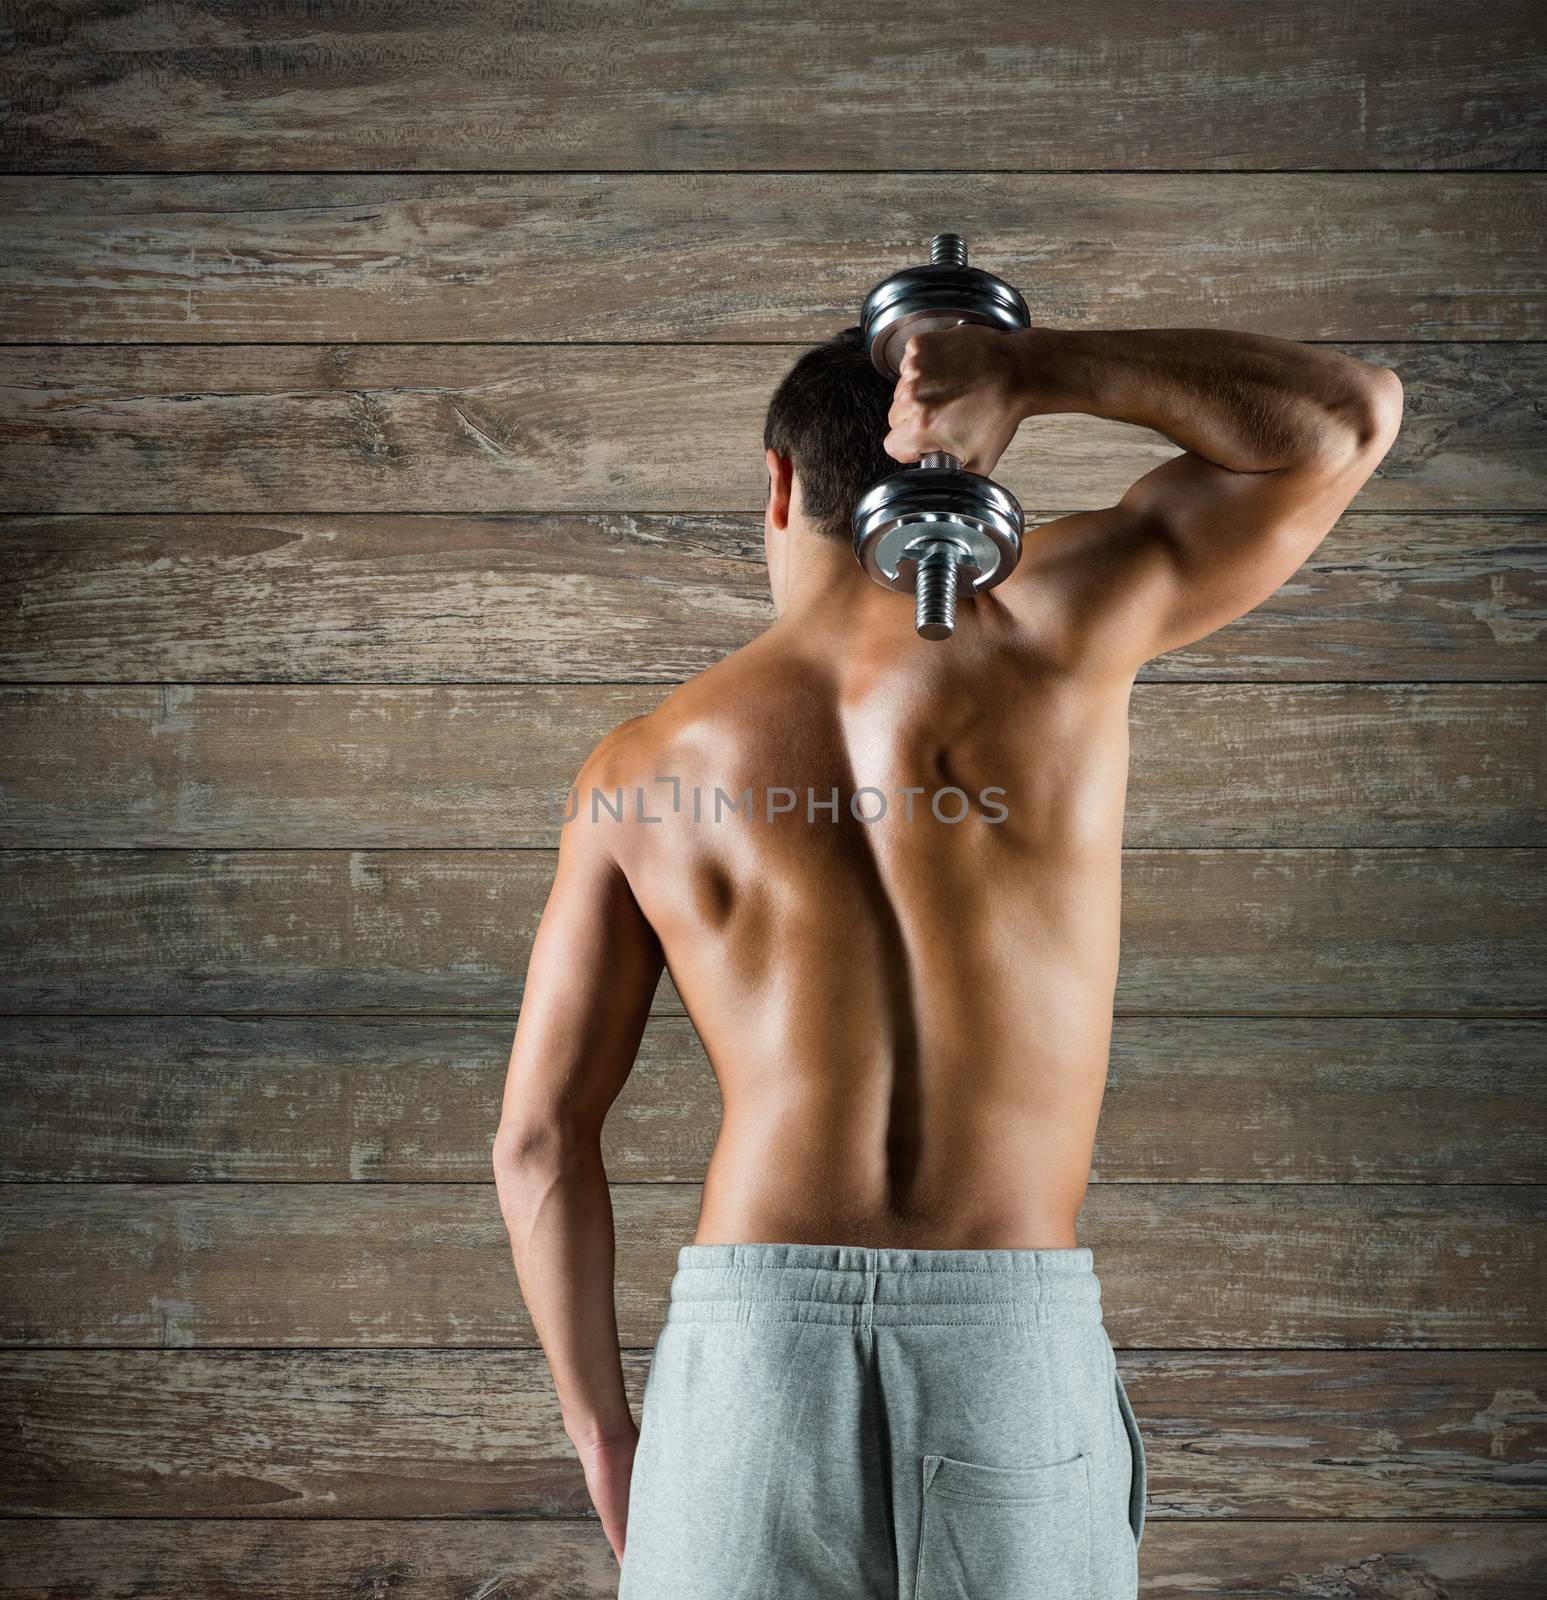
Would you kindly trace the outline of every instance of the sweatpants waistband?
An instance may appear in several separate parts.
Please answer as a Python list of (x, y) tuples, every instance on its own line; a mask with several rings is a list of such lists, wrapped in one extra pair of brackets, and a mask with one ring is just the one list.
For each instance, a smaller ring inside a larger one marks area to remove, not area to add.
[(810, 1322), (857, 1326), (902, 1325), (1101, 1323), (1100, 1288), (1090, 1247), (980, 1250), (921, 1250), (832, 1245), (762, 1243), (683, 1246), (678, 1253), (666, 1322)]

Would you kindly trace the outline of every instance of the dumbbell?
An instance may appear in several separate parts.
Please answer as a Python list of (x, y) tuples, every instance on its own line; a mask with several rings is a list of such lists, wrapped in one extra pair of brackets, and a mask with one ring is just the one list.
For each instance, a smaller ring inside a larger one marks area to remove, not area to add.
[[(988, 477), (963, 469), (959, 459), (944, 452), (930, 452), (870, 488), (856, 505), (852, 520), (854, 552), (867, 574), (886, 587), (916, 595), (916, 631), (927, 640), (946, 639), (954, 632), (958, 588), (965, 580), (976, 594), (997, 585), (1012, 572), (1020, 556), (1024, 517), (1015, 496)], [(908, 337), (971, 323), (1013, 332), (1030, 326), (1030, 310), (1019, 292), (998, 277), (967, 265), (966, 245), (957, 234), (938, 234), (932, 239), (930, 263), (901, 270), (872, 289), (862, 305), (861, 328), (869, 355), (878, 370), (896, 380)]]

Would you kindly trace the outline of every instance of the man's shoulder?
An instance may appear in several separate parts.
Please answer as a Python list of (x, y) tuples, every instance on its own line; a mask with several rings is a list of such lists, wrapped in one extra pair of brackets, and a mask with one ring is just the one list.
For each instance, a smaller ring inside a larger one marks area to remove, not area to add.
[(577, 778), (577, 783), (595, 786), (627, 782), (644, 765), (648, 765), (653, 746), (658, 742), (658, 710), (634, 715), (617, 724), (598, 741), (584, 760)]
[(655, 782), (662, 772), (724, 755), (760, 730), (767, 730), (789, 688), (789, 665), (777, 651), (761, 648), (757, 640), (674, 687), (655, 708), (620, 722), (597, 743), (582, 768), (581, 781), (614, 788)]

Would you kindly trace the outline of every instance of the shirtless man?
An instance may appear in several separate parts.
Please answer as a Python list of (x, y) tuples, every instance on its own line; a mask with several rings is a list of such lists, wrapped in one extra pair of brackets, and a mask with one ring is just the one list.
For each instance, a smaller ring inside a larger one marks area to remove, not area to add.
[[(494, 1155), (522, 1293), (552, 1369), (565, 1424), (621, 1570), (621, 1600), (1132, 1599), (1145, 1500), (1143, 1451), (1103, 1326), (1091, 1251), (1075, 1238), (1105, 1082), (1116, 976), (1129, 691), (1143, 663), (1216, 630), (1268, 598), (1308, 558), (1385, 454), (1399, 427), (1402, 387), (1391, 371), (1324, 348), (1220, 330), (998, 332), (964, 327), (911, 339), (894, 393), (850, 329), (800, 358), (768, 408), (765, 544), (777, 621), (761, 636), (604, 739), (580, 770), (526, 984)], [(1066, 516), (1028, 533), (1020, 566), (998, 589), (962, 603), (954, 638), (926, 643), (912, 631), (912, 600), (871, 582), (850, 551), (849, 514), (869, 484), (932, 449), (988, 474), (1026, 417), (1081, 412), (1155, 429), (1181, 448), (1108, 507)], [(693, 1243), (682, 1248), (636, 1434), (622, 1379), (613, 1300), (614, 1236), (599, 1132), (632, 1064), (664, 964), (708, 1054), (724, 1103)]]

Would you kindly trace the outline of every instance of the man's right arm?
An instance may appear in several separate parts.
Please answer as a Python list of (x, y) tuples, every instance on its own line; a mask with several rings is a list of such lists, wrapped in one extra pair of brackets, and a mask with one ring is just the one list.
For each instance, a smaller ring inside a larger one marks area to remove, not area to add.
[(562, 828), (557, 873), (534, 941), (493, 1152), (499, 1198), (524, 1299), (550, 1366), (566, 1431), (579, 1453), (590, 1492), (615, 1553), (622, 1560), (630, 1473), (637, 1430), (625, 1394), (614, 1305), (614, 1225), (600, 1138), (605, 1117), (629, 1074), (663, 966), (662, 951), (610, 847), (617, 826), (588, 813), (585, 796), (602, 783), (594, 755), (577, 780), (577, 812)]
[(913, 459), (925, 448), (948, 448), (974, 470), (989, 471), (1024, 417), (1070, 411), (1154, 428), (1184, 452), (1141, 477), (1115, 506), (1060, 519), (1035, 531), (1022, 566), (1059, 591), (1075, 648), (1086, 662), (1120, 673), (1221, 627), (1267, 598), (1308, 558), (1388, 450), (1401, 420), (1401, 386), (1394, 373), (1332, 350), (1259, 335), (1206, 329), (997, 333), (966, 327), (909, 341), (885, 447), (900, 459)]

